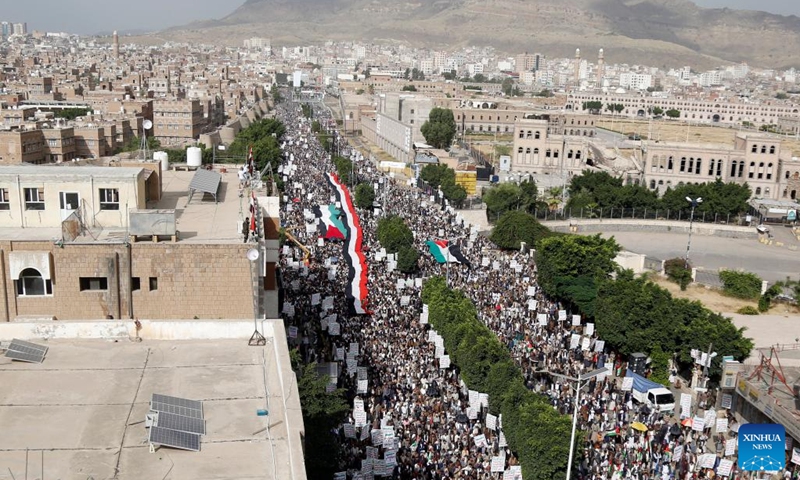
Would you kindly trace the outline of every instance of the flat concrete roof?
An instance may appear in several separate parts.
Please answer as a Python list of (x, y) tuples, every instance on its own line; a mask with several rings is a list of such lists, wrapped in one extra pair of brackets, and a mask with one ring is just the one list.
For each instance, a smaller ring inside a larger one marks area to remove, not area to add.
[[(293, 478), (288, 466), (291, 457), (288, 446), (281, 387), (272, 337), (265, 347), (249, 347), (246, 340), (132, 341), (126, 338), (113, 340), (51, 340), (43, 343), (50, 348), (43, 364), (29, 364), (0, 358), (0, 423), (3, 433), (0, 437), (0, 478), (8, 478), (9, 469), (17, 479), (25, 478), (27, 449), (29, 478), (93, 479), (199, 479)], [(150, 454), (144, 421), (153, 392), (203, 401), (207, 432), (201, 439), (201, 452), (192, 452), (162, 447)], [(257, 416), (257, 409), (269, 409), (269, 416)]]
[(129, 179), (139, 175), (143, 168), (129, 167), (82, 166), (58, 165), (5, 165), (0, 167), (0, 176), (8, 176), (25, 175), (25, 181), (29, 181), (37, 178), (44, 178), (50, 182), (62, 179), (65, 181), (73, 181), (75, 177), (90, 177), (108, 179)]

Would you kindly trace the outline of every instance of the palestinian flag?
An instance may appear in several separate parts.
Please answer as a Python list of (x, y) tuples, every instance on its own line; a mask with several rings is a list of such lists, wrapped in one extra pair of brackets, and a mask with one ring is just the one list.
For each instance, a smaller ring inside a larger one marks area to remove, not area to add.
[(350, 304), (350, 313), (356, 315), (370, 314), (366, 309), (368, 291), (367, 286), (367, 274), (366, 259), (362, 249), (363, 232), (349, 191), (339, 180), (337, 175), (329, 173), (326, 177), (334, 192), (335, 197), (342, 209), (342, 222), (344, 229), (343, 233), (345, 240), (343, 250), (344, 261), (348, 268), (348, 281), (346, 287), (346, 291)]
[(313, 207), (313, 213), (318, 220), (318, 224), (320, 231), (320, 236), (329, 240), (337, 239), (342, 240), (346, 238), (346, 230), (344, 224), (340, 219), (341, 211), (334, 205), (321, 206)]
[(465, 257), (457, 245), (448, 245), (448, 240), (430, 240), (426, 242), (430, 252), (439, 264), (450, 263), (455, 263), (464, 264), (471, 267), (471, 263)]

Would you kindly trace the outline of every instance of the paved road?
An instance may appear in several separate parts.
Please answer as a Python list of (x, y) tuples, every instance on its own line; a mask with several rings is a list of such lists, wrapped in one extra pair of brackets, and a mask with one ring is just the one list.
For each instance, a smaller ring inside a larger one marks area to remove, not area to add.
[[(755, 273), (769, 281), (785, 280), (787, 276), (797, 279), (800, 274), (799, 252), (780, 247), (764, 245), (753, 239), (736, 239), (707, 236), (693, 235), (690, 259), (694, 266), (712, 269), (741, 269)], [(602, 235), (606, 237), (613, 235), (626, 250), (662, 259), (681, 257), (685, 256), (688, 236), (684, 234), (672, 233), (610, 232)]]

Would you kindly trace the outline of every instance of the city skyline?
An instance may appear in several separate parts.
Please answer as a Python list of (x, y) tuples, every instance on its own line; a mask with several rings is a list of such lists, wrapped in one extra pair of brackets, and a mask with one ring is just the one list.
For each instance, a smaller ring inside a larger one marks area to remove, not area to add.
[[(219, 2), (215, 0), (174, 0), (166, 3), (156, 0), (141, 0), (135, 4), (137, 8), (130, 10), (130, 3), (119, 0), (109, 0), (100, 4), (89, 0), (66, 0), (55, 4), (44, 0), (33, 0), (4, 6), (3, 21), (15, 22), (28, 22), (30, 30), (49, 31), (61, 31), (86, 35), (119, 31), (153, 31), (186, 24), (196, 21), (219, 19), (233, 12), (243, 1), (232, 4)], [(694, 0), (699, 6), (709, 8), (719, 8), (726, 7), (735, 9), (758, 10), (784, 15), (800, 15), (800, 4), (792, 0)], [(92, 15), (84, 15), (87, 10), (91, 11)]]

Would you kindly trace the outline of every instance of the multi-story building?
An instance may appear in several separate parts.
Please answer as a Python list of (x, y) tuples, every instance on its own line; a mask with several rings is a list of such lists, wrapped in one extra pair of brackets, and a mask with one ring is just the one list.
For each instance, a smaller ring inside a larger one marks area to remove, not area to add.
[(549, 119), (540, 118), (538, 119), (518, 119), (514, 125), (514, 141), (511, 157), (511, 172), (538, 175), (546, 174), (569, 175), (578, 174), (587, 167), (589, 156), (589, 144), (587, 138), (564, 135), (557, 135), (549, 133), (550, 125)]
[(0, 165), (8, 165), (24, 163), (39, 164), (45, 162), (45, 140), (41, 130), (35, 129), (28, 129), (24, 127), (14, 129), (5, 131), (0, 131)]
[[(278, 315), (276, 267), (278, 260), (278, 198), (256, 194), (257, 232), (253, 242), (242, 242), (241, 225), (248, 220), (242, 217), (236, 195), (203, 198), (202, 191), (190, 197), (189, 184), (196, 172), (163, 172), (156, 166), (132, 162), (129, 167), (39, 166), (0, 166), (0, 302), (0, 321), (40, 320), (163, 319), (253, 319), (253, 315), (275, 319)], [(218, 188), (239, 183), (235, 173), (201, 172), (219, 180)], [(152, 179), (166, 175), (159, 201), (147, 197), (149, 188), (159, 183)], [(245, 253), (253, 247), (261, 252), (254, 268)]]
[(198, 138), (202, 132), (205, 125), (203, 110), (199, 100), (186, 100), (156, 100), (153, 104), (153, 132), (155, 137), (165, 144), (186, 144)]
[(732, 145), (699, 144), (660, 142), (647, 142), (643, 155), (643, 183), (650, 188), (662, 192), (667, 188), (689, 183), (699, 183), (712, 182), (718, 179), (723, 181), (750, 185), (754, 198), (777, 199), (795, 199), (800, 188), (797, 181), (800, 177), (800, 161), (781, 156), (781, 139), (767, 135), (739, 133)]
[(76, 158), (76, 146), (74, 129), (71, 127), (62, 128), (59, 127), (55, 128), (40, 129), (44, 137), (44, 150), (45, 162), (57, 163), (60, 162), (68, 162)]
[(645, 90), (653, 86), (653, 82), (652, 75), (648, 74), (642, 74), (630, 72), (627, 72), (620, 74), (620, 87), (636, 90)]
[(637, 95), (606, 95), (598, 93), (588, 93), (576, 92), (568, 95), (565, 107), (569, 111), (584, 112), (583, 103), (593, 101), (599, 101), (605, 104), (613, 103), (622, 104), (625, 108), (620, 114), (629, 117), (646, 117), (653, 107), (658, 107), (664, 110), (676, 109), (680, 112), (680, 119), (694, 123), (701, 123), (737, 125), (747, 122), (757, 125), (777, 124), (780, 117), (800, 118), (800, 106), (775, 103), (748, 103), (740, 102), (712, 101), (673, 97), (665, 98)]

